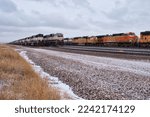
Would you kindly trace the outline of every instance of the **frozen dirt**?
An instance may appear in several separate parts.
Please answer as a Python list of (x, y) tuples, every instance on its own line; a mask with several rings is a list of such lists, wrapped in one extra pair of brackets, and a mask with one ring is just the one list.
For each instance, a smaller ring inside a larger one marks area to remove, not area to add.
[(85, 55), (70, 53), (54, 51), (50, 50), (39, 49), (27, 48), (23, 48), (26, 50), (29, 57), (31, 59), (38, 65), (42, 67), (46, 72), (52, 76), (57, 77), (63, 82), (70, 86), (74, 92), (76, 94), (81, 97), (85, 99), (149, 99), (150, 97), (150, 61), (148, 60), (131, 60), (119, 59), (104, 57), (100, 57)]

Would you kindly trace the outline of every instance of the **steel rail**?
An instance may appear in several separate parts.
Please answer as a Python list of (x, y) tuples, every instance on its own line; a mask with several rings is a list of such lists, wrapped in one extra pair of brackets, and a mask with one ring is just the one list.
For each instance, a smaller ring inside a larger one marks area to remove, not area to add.
[(74, 50), (85, 51), (100, 52), (112, 53), (125, 54), (141, 55), (143, 55), (150, 56), (150, 50), (148, 49), (138, 49), (132, 48), (134, 49), (130, 48), (114, 48), (100, 47), (93, 47), (79, 46), (62, 46), (64, 47), (60, 47), (58, 48), (67, 49)]

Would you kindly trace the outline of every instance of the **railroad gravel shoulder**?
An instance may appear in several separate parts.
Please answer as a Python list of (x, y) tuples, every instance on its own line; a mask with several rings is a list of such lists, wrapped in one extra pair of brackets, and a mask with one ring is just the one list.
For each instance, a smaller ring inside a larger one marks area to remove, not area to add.
[(27, 51), (27, 54), (31, 60), (32, 59), (37, 65), (39, 65), (43, 68), (45, 72), (49, 73), (52, 76), (58, 77), (60, 80), (70, 86), (74, 92), (76, 94), (84, 99), (94, 99), (92, 100), (101, 99), (150, 99), (150, 71), (149, 73), (150, 66), (150, 62), (148, 61), (134, 61), (115, 59), (104, 57), (97, 57), (86, 55), (77, 54), (61, 52), (49, 50), (40, 49), (26, 48), (22, 48)]
[(76, 50), (68, 49), (61, 47), (57, 48), (59, 47), (40, 47), (40, 48), (48, 50), (51, 50), (65, 52), (74, 53), (88, 55), (96, 56), (105, 57), (118, 58), (122, 59), (135, 60), (135, 59), (138, 60), (150, 60), (150, 56), (139, 55), (125, 54), (113, 53), (105, 52), (101, 52), (87, 51)]

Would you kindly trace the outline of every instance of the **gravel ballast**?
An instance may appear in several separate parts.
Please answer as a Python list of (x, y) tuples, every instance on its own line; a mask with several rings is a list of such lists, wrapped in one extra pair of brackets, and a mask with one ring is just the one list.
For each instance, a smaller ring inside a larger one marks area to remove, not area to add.
[(43, 68), (45, 72), (49, 73), (52, 77), (53, 76), (60, 78), (58, 79), (70, 86), (74, 92), (76, 94), (84, 99), (96, 100), (100, 99), (104, 100), (109, 99), (144, 99), (150, 99), (150, 61), (148, 60), (131, 60), (117, 59), (106, 57), (100, 57), (85, 55), (71, 53), (54, 51), (52, 50), (39, 49), (27, 48), (22, 48), (27, 51), (27, 54), (32, 61), (39, 65)]

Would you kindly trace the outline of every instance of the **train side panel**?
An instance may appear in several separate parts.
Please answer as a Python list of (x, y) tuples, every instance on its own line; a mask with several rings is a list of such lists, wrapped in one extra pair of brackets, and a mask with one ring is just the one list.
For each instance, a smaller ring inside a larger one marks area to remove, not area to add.
[(141, 32), (140, 34), (140, 38), (139, 43), (140, 47), (150, 47), (150, 31), (144, 31), (146, 32)]
[(115, 34), (107, 36), (106, 35), (103, 39), (103, 42), (105, 46), (135, 46), (138, 39), (138, 38), (134, 33), (130, 33), (124, 34), (126, 33), (122, 33), (118, 34)]
[(88, 37), (86, 43), (86, 45), (98, 45), (98, 38), (95, 36), (91, 36), (93, 37)]
[(89, 37), (75, 37), (77, 38), (73, 38), (72, 43), (74, 45), (86, 45), (87, 43), (87, 38)]

